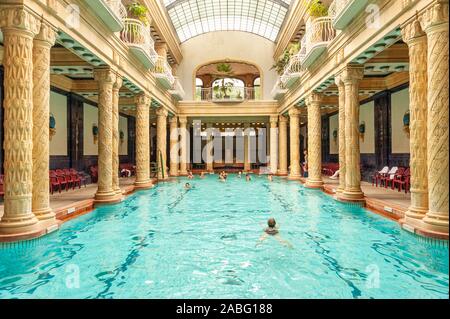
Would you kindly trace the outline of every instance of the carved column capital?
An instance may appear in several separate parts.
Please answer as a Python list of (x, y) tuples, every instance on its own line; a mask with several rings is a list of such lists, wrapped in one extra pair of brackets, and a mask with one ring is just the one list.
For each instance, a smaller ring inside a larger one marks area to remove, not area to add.
[(358, 82), (363, 79), (364, 73), (364, 66), (360, 65), (347, 65), (341, 72), (339, 75), (340, 79), (344, 84), (348, 84)]
[(7, 8), (0, 10), (0, 28), (4, 32), (10, 30), (18, 31), (22, 31), (28, 33), (32, 37), (36, 36), (39, 32), (41, 25), (41, 20), (26, 8), (21, 6), (16, 7)]
[(110, 84), (113, 85), (116, 81), (117, 76), (116, 75), (114, 71), (108, 67), (109, 68), (98, 68), (94, 69), (94, 77), (95, 81), (98, 81), (100, 85), (106, 84)]
[(417, 39), (422, 37), (426, 35), (422, 28), (419, 20), (416, 16), (413, 20), (408, 22), (401, 27), (401, 32), (403, 41), (409, 45)]
[(173, 123), (177, 124), (178, 122), (178, 118), (175, 116), (171, 116), (173, 117), (169, 117), (169, 123), (173, 124)]
[(40, 30), (38, 34), (36, 35), (35, 40), (35, 44), (38, 43), (45, 46), (52, 47), (55, 43), (57, 34), (57, 30), (48, 22), (44, 20), (42, 20)]
[(320, 104), (323, 98), (323, 94), (315, 92), (312, 92), (306, 97), (305, 101), (306, 105), (310, 105), (314, 103), (319, 104)]
[(178, 120), (180, 124), (181, 125), (182, 125), (186, 126), (187, 122), (187, 117), (185, 116), (180, 116), (179, 115)]
[(143, 106), (149, 106), (151, 101), (151, 97), (144, 93), (143, 93), (136, 96), (135, 97), (135, 101), (136, 105)]
[(293, 107), (288, 111), (289, 117), (293, 118), (291, 117), (299, 117), (300, 115), (300, 110), (298, 108), (294, 107)]
[(448, 28), (449, 19), (449, 15), (448, 11), (449, 9), (448, 4), (448, 0), (437, 0), (420, 15), (420, 19), (422, 26), (423, 30), (427, 33), (431, 31), (436, 28), (438, 29), (443, 28)]
[(288, 122), (288, 118), (286, 116), (282, 115), (280, 115), (279, 118), (280, 125), (284, 124), (282, 125), (284, 125)]
[(166, 117), (168, 116), (168, 112), (165, 108), (161, 107), (159, 107), (156, 111), (156, 115), (159, 117)]
[(113, 84), (113, 90), (115, 90), (119, 91), (123, 84), (123, 79), (121, 75), (117, 74), (116, 75), (116, 79), (114, 83)]
[(278, 121), (278, 116), (270, 116), (270, 121), (271, 127), (277, 127)]

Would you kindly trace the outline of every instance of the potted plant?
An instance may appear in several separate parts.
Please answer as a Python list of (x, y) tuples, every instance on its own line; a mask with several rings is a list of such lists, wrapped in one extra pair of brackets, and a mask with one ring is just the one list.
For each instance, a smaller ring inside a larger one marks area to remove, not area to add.
[(228, 93), (231, 87), (233, 87), (233, 83), (231, 82), (225, 82), (226, 78), (232, 75), (232, 68), (230, 64), (228, 63), (219, 63), (216, 68), (219, 74), (219, 78), (221, 79), (221, 84), (219, 89), (222, 93), (221, 97), (225, 99), (229, 99)]
[(145, 26), (149, 26), (149, 22), (147, 16), (148, 12), (148, 8), (141, 4), (137, 2), (133, 2), (127, 6), (127, 10), (130, 18), (132, 18), (141, 21)]
[(300, 49), (300, 43), (298, 42), (291, 42), (288, 46), (278, 58), (275, 63), (272, 67), (271, 69), (275, 69), (277, 73), (277, 74), (281, 76), (284, 72), (285, 68), (286, 68), (290, 61), (291, 57), (298, 53)]
[(310, 3), (308, 10), (309, 15), (314, 19), (315, 18), (321, 17), (328, 16), (328, 8), (319, 0), (311, 0)]

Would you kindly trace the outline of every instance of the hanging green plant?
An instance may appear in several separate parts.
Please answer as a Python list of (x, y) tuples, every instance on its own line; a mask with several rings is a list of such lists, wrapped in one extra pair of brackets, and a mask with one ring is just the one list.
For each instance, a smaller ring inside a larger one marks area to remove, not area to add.
[(131, 17), (140, 21), (145, 25), (148, 26), (149, 24), (147, 17), (148, 12), (148, 8), (139, 3), (135, 2), (127, 6), (127, 10)]
[(315, 18), (319, 17), (323, 17), (328, 15), (328, 8), (319, 0), (310, 0), (310, 4), (308, 10), (308, 12), (310, 16)]
[(293, 42), (288, 45), (288, 46), (278, 58), (275, 63), (272, 67), (271, 69), (275, 69), (277, 73), (277, 74), (281, 76), (284, 72), (285, 68), (286, 68), (290, 61), (291, 57), (298, 53), (300, 49), (300, 43), (298, 42)]

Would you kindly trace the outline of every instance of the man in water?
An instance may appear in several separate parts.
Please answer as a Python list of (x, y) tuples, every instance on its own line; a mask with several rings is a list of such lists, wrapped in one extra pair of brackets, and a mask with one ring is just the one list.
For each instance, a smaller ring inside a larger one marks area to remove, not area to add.
[(270, 174), (268, 175), (268, 179), (271, 183), (273, 180), (272, 174)]
[(269, 226), (264, 229), (264, 231), (256, 245), (257, 246), (259, 246), (265, 240), (270, 236), (272, 236), (283, 245), (289, 248), (293, 248), (292, 244), (291, 244), (280, 236), (279, 233), (278, 227), (276, 226), (276, 222), (274, 218), (269, 218), (267, 223), (268, 225)]
[(247, 172), (246, 177), (246, 181), (251, 181), (251, 178), (249, 174)]
[(187, 177), (190, 179), (193, 179), (194, 178), (193, 174), (191, 170), (189, 170), (187, 171), (188, 175)]
[(191, 187), (190, 183), (186, 183), (184, 187), (186, 190), (190, 190), (191, 188)]

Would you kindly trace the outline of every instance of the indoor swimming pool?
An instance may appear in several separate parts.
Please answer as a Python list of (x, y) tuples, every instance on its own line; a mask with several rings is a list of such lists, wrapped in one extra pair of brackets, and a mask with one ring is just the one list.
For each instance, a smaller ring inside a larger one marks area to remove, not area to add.
[[(217, 175), (190, 180), (183, 178), (159, 184), (150, 190), (140, 191), (130, 196), (120, 204), (100, 207), (90, 213), (66, 222), (60, 230), (40, 239), (13, 245), (0, 245), (0, 298), (448, 298), (449, 278), (448, 246), (432, 245), (401, 230), (397, 223), (358, 207), (337, 202), (321, 191), (306, 189), (299, 183), (276, 178), (270, 183), (265, 176), (253, 176), (249, 183), (235, 175), (229, 175), (227, 182), (219, 182)], [(257, 245), (269, 217), (274, 217), (279, 225), (280, 236), (293, 247), (283, 245), (272, 237)], [(194, 185), (190, 191), (183, 188), (186, 181)]]

